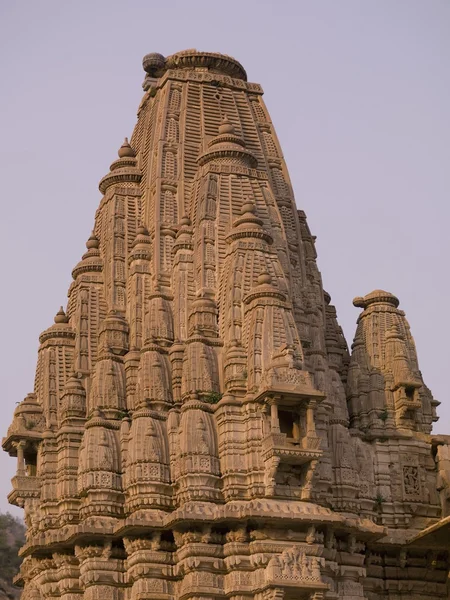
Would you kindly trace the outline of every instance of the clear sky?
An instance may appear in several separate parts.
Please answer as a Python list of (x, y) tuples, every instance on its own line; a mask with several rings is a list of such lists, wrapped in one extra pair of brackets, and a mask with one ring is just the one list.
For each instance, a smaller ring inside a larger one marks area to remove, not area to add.
[[(71, 270), (83, 254), (99, 201), (98, 180), (106, 174), (124, 137), (131, 134), (142, 93), (142, 56), (150, 51), (167, 55), (187, 48), (228, 53), (242, 62), (251, 81), (260, 82), (288, 164), (298, 207), (305, 210), (317, 242), (319, 267), (350, 344), (359, 310), (352, 306), (352, 298), (380, 287), (398, 295), (411, 325), (424, 378), (441, 404), (436, 432), (450, 432), (450, 401), (447, 378), (450, 338), (449, 315), (445, 308), (449, 300), (450, 82), (450, 3), (446, 0), (177, 0), (168, 2), (148, 0), (75, 0), (26, 0), (11, 2), (0, 0), (0, 163), (1, 195), (0, 244), (2, 273), (0, 303), (2, 326), (0, 349), (1, 432), (4, 436), (16, 404), (32, 389), (39, 333), (49, 326), (60, 305), (65, 305)], [(7, 509), (6, 498), (16, 461), (0, 454), (0, 510)]]

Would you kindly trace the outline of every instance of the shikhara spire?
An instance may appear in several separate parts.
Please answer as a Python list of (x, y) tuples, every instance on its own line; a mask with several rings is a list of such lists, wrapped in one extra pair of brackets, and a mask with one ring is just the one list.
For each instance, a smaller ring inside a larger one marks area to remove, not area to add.
[(317, 267), (315, 244), (303, 211), (297, 210), (284, 159), (258, 84), (249, 83), (244, 68), (234, 59), (225, 55), (188, 50), (166, 58), (156, 53), (144, 57), (144, 93), (131, 141), (126, 138), (100, 187), (102, 197), (82, 259), (74, 268), (67, 309), (58, 311), (53, 325), (41, 334), (35, 388), (18, 406), (2, 445), (19, 463), (9, 501), (24, 508), (28, 534), (19, 582), (24, 585), (23, 600), (101, 600), (325, 599), (392, 599), (446, 598), (448, 559), (444, 540), (450, 509), (450, 437), (430, 435), (437, 404), (422, 379), (409, 326), (395, 296), (379, 289), (353, 303), (362, 309), (351, 355)]

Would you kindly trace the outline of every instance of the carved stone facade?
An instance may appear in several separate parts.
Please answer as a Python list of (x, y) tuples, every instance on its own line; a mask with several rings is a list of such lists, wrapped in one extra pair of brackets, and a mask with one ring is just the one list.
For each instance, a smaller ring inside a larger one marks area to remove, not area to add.
[(438, 404), (423, 381), (408, 323), (395, 295), (379, 290), (353, 301), (361, 310), (351, 355), (317, 267), (315, 244), (303, 211), (297, 211), (284, 159), (258, 84), (249, 83), (243, 66), (229, 56), (190, 50), (167, 57), (152, 53), (144, 58), (144, 92), (133, 137), (122, 145), (109, 173), (99, 182), (102, 196), (87, 249), (74, 269), (67, 310), (60, 309), (53, 325), (41, 335), (35, 389), (18, 406), (2, 447), (18, 460), (9, 501), (24, 508), (28, 534), (18, 583), (24, 586), (23, 599), (100, 600), (295, 600), (389, 600), (447, 598), (448, 546), (436, 532), (450, 525), (450, 437), (430, 435)]

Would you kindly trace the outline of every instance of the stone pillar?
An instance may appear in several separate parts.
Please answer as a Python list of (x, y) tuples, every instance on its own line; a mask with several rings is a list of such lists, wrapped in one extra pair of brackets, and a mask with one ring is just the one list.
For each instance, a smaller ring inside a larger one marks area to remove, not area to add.
[(358, 544), (353, 536), (349, 536), (347, 540), (346, 549), (338, 554), (340, 563), (338, 575), (338, 583), (337, 587), (339, 600), (362, 600), (366, 598), (363, 586), (360, 582), (366, 577), (366, 570), (364, 566), (365, 557), (363, 544)]
[(271, 411), (271, 433), (279, 433), (280, 431), (279, 421), (278, 410), (278, 406), (275, 401), (271, 401), (270, 407)]
[(34, 585), (32, 581), (26, 581), (21, 596), (20, 595), (21, 600), (43, 600), (43, 597), (40, 591)]
[(80, 575), (78, 558), (74, 554), (64, 553), (53, 553), (53, 559), (56, 566), (59, 579), (59, 584), (60, 600), (83, 600), (83, 591), (80, 585), (79, 575)]
[(104, 544), (80, 546), (76, 546), (75, 551), (77, 557), (80, 563), (80, 580), (81, 586), (84, 591), (83, 600), (124, 600), (124, 586), (125, 582), (123, 560), (112, 556), (111, 542), (105, 542)]
[[(52, 558), (38, 558), (32, 557), (29, 563), (29, 567), (33, 574), (33, 581), (40, 594), (37, 598), (41, 598), (46, 600), (50, 600), (60, 598), (60, 593), (58, 579), (56, 572), (57, 570), (56, 565)], [(37, 595), (29, 593), (32, 599), (36, 598)], [(34, 588), (30, 587), (30, 592)]]
[(438, 468), (437, 489), (439, 493), (442, 512), (442, 518), (446, 517), (450, 515), (450, 445), (440, 445), (437, 449), (436, 459)]
[(150, 539), (137, 537), (129, 538), (125, 538), (124, 542), (127, 554), (128, 580), (132, 585), (130, 600), (141, 600), (144, 598), (158, 598), (158, 600), (168, 600), (174, 597), (173, 582), (164, 578), (163, 574), (167, 574), (170, 570), (171, 554), (168, 550), (167, 543), (161, 542), (161, 532), (155, 532)]
[(255, 595), (255, 600), (284, 600), (285, 596), (285, 592), (283, 588), (273, 587), (267, 589), (263, 592)]
[(316, 435), (315, 425), (314, 418), (314, 414), (315, 402), (311, 401), (307, 404), (306, 415), (306, 433), (307, 437), (315, 437)]
[(24, 454), (25, 442), (21, 441), (17, 443), (17, 471), (16, 475), (19, 476), (25, 476), (26, 474), (25, 469), (24, 458)]
[(182, 577), (178, 589), (178, 597), (188, 600), (213, 600), (224, 595), (224, 582), (223, 573), (225, 566), (222, 560), (218, 558), (221, 554), (222, 548), (222, 536), (211, 531), (211, 526), (203, 526), (202, 530), (189, 530), (182, 533), (176, 533), (175, 537), (177, 548), (176, 554), (178, 566), (178, 571)]
[(300, 425), (297, 419), (293, 421), (293, 437), (295, 440), (299, 440), (301, 437), (301, 430)]

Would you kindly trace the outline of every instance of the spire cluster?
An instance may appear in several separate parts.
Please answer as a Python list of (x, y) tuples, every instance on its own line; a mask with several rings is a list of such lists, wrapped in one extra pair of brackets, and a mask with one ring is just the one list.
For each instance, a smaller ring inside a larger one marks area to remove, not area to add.
[[(18, 404), (2, 447), (18, 461), (9, 501), (24, 508), (27, 536), (18, 582), (24, 586), (24, 599), (99, 600), (302, 599), (384, 599), (386, 593), (417, 598), (426, 596), (444, 600), (449, 558), (435, 530), (447, 527), (450, 510), (450, 442), (446, 437), (430, 435), (438, 404), (423, 380), (409, 324), (396, 296), (380, 289), (353, 301), (361, 309), (351, 354), (319, 271), (315, 243), (303, 211), (297, 210), (284, 158), (258, 84), (250, 83), (240, 62), (228, 56), (189, 49), (167, 57), (154, 53), (144, 57), (145, 91), (132, 137), (125, 140), (99, 187), (102, 197), (85, 251), (72, 273), (67, 308), (58, 310), (52, 325), (41, 334), (34, 391)], [(420, 535), (431, 536), (430, 550), (412, 536), (430, 524)]]

